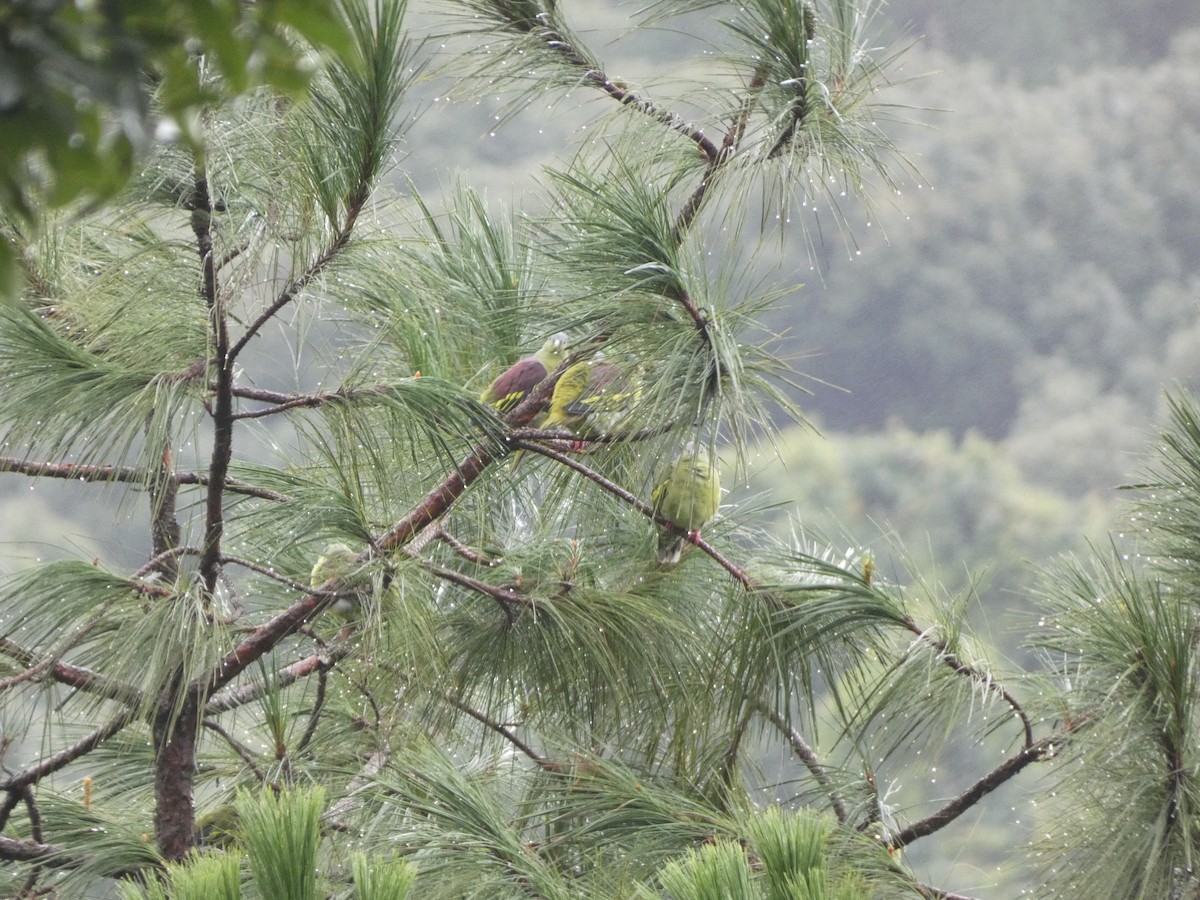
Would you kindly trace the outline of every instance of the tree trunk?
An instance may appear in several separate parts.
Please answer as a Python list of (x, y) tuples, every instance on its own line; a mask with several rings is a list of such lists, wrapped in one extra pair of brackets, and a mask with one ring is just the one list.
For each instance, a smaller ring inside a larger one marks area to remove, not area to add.
[(155, 829), (157, 845), (165, 860), (174, 861), (184, 858), (194, 846), (195, 813), (193, 785), (196, 762), (196, 743), (199, 724), (199, 706), (194, 698), (189, 698), (172, 722), (172, 705), (170, 697), (160, 707), (154, 726), (156, 752), (155, 769)]

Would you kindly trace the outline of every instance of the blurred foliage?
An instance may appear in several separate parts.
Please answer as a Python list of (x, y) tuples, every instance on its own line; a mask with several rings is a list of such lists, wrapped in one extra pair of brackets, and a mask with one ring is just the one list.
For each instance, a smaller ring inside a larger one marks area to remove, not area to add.
[[(337, 4), (314, 4), (301, 0), (244, 3), (237, 0), (108, 0), (102, 3), (75, 3), (64, 0), (12, 0), (0, 8), (0, 209), (24, 225), (32, 224), (39, 206), (60, 207), (77, 200), (96, 202), (113, 196), (129, 179), (152, 137), (178, 137), (198, 147), (200, 117), (208, 104), (264, 84), (296, 97), (302, 95), (314, 67), (293, 35), (300, 36), (314, 46), (344, 52), (350, 44)], [(11, 247), (0, 241), (0, 287), (6, 280), (13, 261)]]
[(923, 37), (932, 49), (963, 59), (983, 58), (1007, 75), (1029, 82), (1050, 80), (1066, 69), (1109, 64), (1141, 64), (1161, 56), (1174, 36), (1180, 31), (1200, 24), (1200, 7), (1189, 0), (1156, 0), (1151, 7), (1137, 0), (1094, 0), (1084, 4), (1069, 0), (995, 0), (987, 4), (925, 3), (914, 0), (889, 0), (886, 17), (895, 27)]
[[(983, 608), (1002, 620), (1005, 611), (1028, 610), (1028, 591), (1036, 576), (1028, 563), (1086, 550), (1088, 540), (1100, 541), (1115, 517), (1114, 507), (1099, 496), (1071, 497), (1025, 479), (1002, 446), (972, 431), (959, 440), (946, 430), (920, 434), (894, 422), (879, 433), (822, 435), (797, 427), (784, 432), (779, 443), (780, 454), (751, 480), (750, 489), (769, 493), (771, 500), (781, 504), (776, 514), (777, 531), (802, 531), (812, 540), (872, 548), (878, 569), (890, 578), (908, 570), (929, 578), (951, 593), (972, 590)], [(994, 640), (1016, 650), (1012, 636), (995, 635)], [(782, 518), (784, 508), (801, 510), (800, 519)]]

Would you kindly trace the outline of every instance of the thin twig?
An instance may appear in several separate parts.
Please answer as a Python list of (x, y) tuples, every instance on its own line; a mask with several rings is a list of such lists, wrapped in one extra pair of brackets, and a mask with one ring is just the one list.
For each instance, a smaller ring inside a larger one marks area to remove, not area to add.
[(247, 327), (243, 334), (230, 348), (228, 358), (231, 363), (236, 359), (254, 337), (273, 317), (294, 300), (305, 287), (318, 277), (323, 270), (334, 260), (349, 242), (354, 223), (366, 198), (365, 194), (361, 201), (347, 210), (346, 221), (325, 250), (299, 274), (290, 280), (276, 297)]
[(249, 236), (225, 251), (221, 258), (217, 263), (217, 270), (225, 268), (249, 248), (251, 242)]
[(747, 708), (736, 724), (728, 747), (722, 759), (720, 775), (721, 783), (727, 788), (732, 787), (738, 756), (752, 717), (753, 711)]
[(657, 425), (629, 432), (616, 431), (608, 433), (584, 436), (572, 434), (563, 430), (551, 430), (528, 427), (513, 428), (510, 437), (515, 440), (533, 440), (549, 442), (552, 449), (576, 449), (582, 446), (585, 450), (590, 445), (607, 445), (617, 443), (637, 443), (661, 436), (680, 426), (680, 418), (669, 418)]
[(456, 571), (422, 559), (417, 559), (418, 565), (437, 577), (485, 595), (497, 601), (511, 624), (513, 620), (510, 605), (528, 608), (534, 605), (532, 600), (510, 588), (493, 585)]
[(674, 131), (685, 136), (695, 144), (701, 153), (710, 163), (721, 157), (721, 148), (699, 128), (688, 122), (677, 114), (658, 105), (613, 82), (602, 70), (590, 69), (585, 76), (588, 83), (600, 89), (621, 104), (636, 110), (654, 119)]
[[(659, 525), (668, 526), (672, 523), (656, 513), (651, 505), (646, 503), (619, 485), (567, 455), (536, 442), (517, 440), (513, 443), (519, 448), (538, 453), (574, 470), (595, 483)], [(751, 576), (697, 535), (688, 535), (687, 540), (699, 548), (725, 569), (734, 579), (747, 588), (753, 588), (758, 586)]]
[(263, 398), (268, 394), (274, 398), (271, 406), (261, 409), (235, 413), (233, 417), (235, 420), (267, 417), (300, 408), (312, 408), (331, 403), (345, 402), (359, 397), (376, 396), (387, 392), (386, 386), (378, 385), (365, 388), (351, 388), (345, 387), (332, 391), (315, 394), (301, 395), (291, 395), (245, 388), (239, 389), (236, 393), (239, 397), (267, 402)]
[(199, 548), (179, 546), (174, 546), (166, 548), (151, 558), (131, 575), (131, 579), (141, 579), (147, 577), (151, 572), (156, 571), (164, 559), (188, 555), (199, 555)]
[(582, 71), (584, 80), (592, 86), (601, 90), (619, 103), (654, 119), (674, 131), (685, 136), (694, 143), (705, 158), (711, 160), (719, 155), (720, 149), (704, 132), (675, 113), (637, 95), (622, 85), (613, 81), (601, 70), (595, 67), (551, 25), (544, 15), (535, 20), (521, 17), (510, 19), (510, 24), (515, 30), (533, 35), (571, 65)]
[(848, 821), (849, 813), (829, 774), (828, 770), (811, 747), (797, 729), (790, 725), (778, 711), (771, 709), (764, 704), (758, 704), (757, 709), (788, 741), (794, 752), (806, 767), (814, 778), (827, 793), (831, 806), (840, 824)]
[[(145, 470), (124, 466), (45, 463), (0, 456), (0, 472), (10, 472), (32, 476), (62, 479), (93, 483), (115, 482), (120, 483), (145, 484), (151, 476)], [(231, 480), (226, 480), (226, 491), (276, 501), (286, 501), (291, 498), (281, 493)], [(207, 486), (210, 482), (209, 476), (201, 473), (172, 473), (174, 484)]]
[(374, 718), (374, 723), (373, 727), (377, 729), (381, 726), (383, 719), (382, 711), (372, 692), (365, 681), (346, 676), (349, 683), (357, 689), (365, 698), (371, 707)]
[(491, 566), (494, 562), (484, 554), (464, 544), (439, 525), (436, 525), (434, 534), (435, 538), (447, 544), (455, 554), (471, 563), (484, 566)]
[(127, 466), (97, 465), (85, 465), (69, 463), (53, 463), (37, 462), (9, 457), (0, 457), (0, 473), (5, 471), (37, 477), (65, 479), (83, 482), (106, 482), (145, 483), (149, 476), (145, 470)]
[(323, 660), (317, 669), (317, 686), (316, 695), (307, 726), (296, 748), (296, 753), (303, 753), (306, 748), (313, 738), (318, 726), (325, 701), (328, 677), (329, 666)]
[[(740, 112), (726, 133), (719, 151), (715, 155), (707, 155), (707, 163), (702, 180), (685, 202), (676, 218), (672, 234), (676, 245), (681, 243), (685, 234), (694, 222), (709, 192), (720, 176), (728, 161), (732, 157), (745, 133), (753, 103), (753, 96), (748, 96), (742, 105)], [(761, 68), (751, 80), (749, 88), (752, 95), (762, 88), (764, 81), (764, 77)]]
[(41, 660), (20, 673), (7, 679), (0, 680), (0, 693), (14, 685), (37, 677), (53, 666), (54, 662), (66, 653), (80, 644), (101, 622), (109, 604), (105, 603), (99, 608), (66, 640)]
[(295, 590), (319, 597), (330, 596), (334, 597), (338, 596), (336, 591), (324, 591), (316, 587), (295, 580), (280, 574), (272, 568), (243, 558), (230, 555), (221, 555), (220, 560), (223, 565), (235, 565), (257, 573)]
[(446, 701), (455, 707), (499, 734), (541, 768), (548, 771), (561, 771), (561, 766), (539, 753), (515, 735), (513, 731), (502, 723), (492, 719), (485, 714), (467, 705), (453, 694), (448, 692), (445, 696)]
[[(227, 492), (279, 502), (287, 502), (292, 499), (288, 495), (267, 489), (258, 487), (227, 478), (224, 485)], [(194, 485), (205, 486), (209, 485), (211, 480), (207, 474), (187, 473), (176, 473), (175, 478), (177, 483), (181, 485)]]
[(255, 776), (262, 784), (270, 787), (277, 792), (280, 790), (279, 785), (269, 779), (261, 768), (257, 764), (251, 751), (232, 736), (225, 728), (215, 721), (210, 719), (204, 719), (201, 725), (214, 732), (223, 738), (250, 769)]

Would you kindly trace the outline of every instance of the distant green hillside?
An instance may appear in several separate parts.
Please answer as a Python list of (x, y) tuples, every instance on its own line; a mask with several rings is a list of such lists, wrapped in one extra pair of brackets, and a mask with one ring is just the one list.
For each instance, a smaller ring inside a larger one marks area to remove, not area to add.
[(1076, 495), (1123, 482), (1153, 420), (1160, 418), (1162, 387), (1200, 377), (1200, 182), (1193, 163), (1200, 158), (1200, 30), (1178, 37), (1166, 58), (1143, 68), (1115, 67), (1068, 73), (1049, 87), (1024, 88), (984, 66), (914, 51), (904, 65), (909, 73), (941, 69), (895, 90), (911, 118), (936, 125), (931, 130), (897, 126), (899, 141), (922, 171), (924, 185), (905, 188), (895, 204), (881, 203), (872, 227), (855, 229), (860, 257), (827, 240), (820, 277), (814, 276), (771, 322), (794, 342), (803, 370), (850, 393), (819, 388), (807, 405), (835, 430), (872, 431), (896, 420), (920, 431), (946, 428), (959, 435), (973, 429), (1003, 443), (1030, 478)]

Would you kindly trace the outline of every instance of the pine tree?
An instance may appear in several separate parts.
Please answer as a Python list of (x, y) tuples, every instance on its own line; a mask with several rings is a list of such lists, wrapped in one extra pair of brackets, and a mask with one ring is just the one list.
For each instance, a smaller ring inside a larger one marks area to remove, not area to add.
[[(103, 491), (115, 510), (148, 510), (145, 555), (127, 570), (116, 545), (100, 556), (39, 563), (10, 575), (0, 596), (0, 700), (4, 732), (0, 852), (10, 893), (78, 895), (116, 877), (125, 896), (452, 897), (952, 897), (909, 871), (901, 850), (940, 831), (1032, 764), (1079, 757), (1096, 801), (1071, 808), (1108, 814), (1142, 778), (1138, 823), (1119, 842), (1126, 895), (1189, 887), (1194, 850), (1191, 717), (1190, 528), (1173, 531), (1160, 498), (1200, 467), (1200, 432), (1182, 437), (1154, 502), (1172, 587), (1135, 580), (1122, 565), (1071, 574), (1047, 598), (1072, 628), (1044, 642), (1075, 685), (1037, 681), (1029, 699), (1000, 676), (966, 626), (967, 599), (882, 578), (869, 553), (764, 535), (753, 503), (726, 504), (672, 566), (655, 560), (661, 521), (650, 496), (687, 443), (704, 448), (734, 485), (782, 422), (798, 419), (792, 371), (755, 323), (795, 286), (767, 282), (769, 237), (819, 207), (843, 230), (842, 195), (896, 187), (877, 94), (893, 58), (869, 41), (870, 8), (855, 0), (653, 3), (635, 24), (647, 28), (680, 15), (719, 41), (725, 59), (676, 98), (629, 86), (607, 72), (560, 4), (530, 0), (466, 0), (417, 16), (397, 0), (339, 3), (352, 46), (323, 55), (304, 102), (261, 89), (206, 107), (196, 146), (157, 145), (132, 185), (112, 205), (4, 223), (26, 277), (24, 295), (0, 308), (0, 408), (9, 477), (68, 480), (77, 491)], [(597, 94), (609, 105), (521, 211), (505, 211), (461, 180), (438, 198), (395, 187), (408, 172), (438, 166), (438, 146), (399, 146), (427, 90), (449, 78), (511, 92), (512, 112)], [(562, 371), (597, 354), (621, 368), (628, 402), (610, 430), (574, 434), (537, 427)], [(973, 772), (948, 801), (942, 785), (904, 809), (889, 792), (947, 737), (969, 750)], [(478, 399), (495, 377), (560, 331), (571, 338), (567, 358), (509, 410)], [(1055, 842), (1057, 872), (1084, 873), (1112, 847), (1096, 832)], [(762, 792), (757, 760), (780, 749), (794, 758), (794, 779)], [(1110, 596), (1111, 624), (1092, 609), (1097, 591)], [(1126, 746), (1151, 754), (1158, 768), (1138, 769)], [(1114, 717), (1107, 678), (1128, 691)]]

